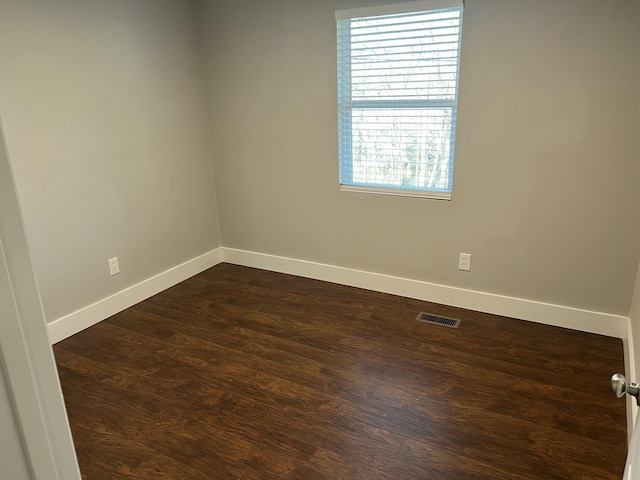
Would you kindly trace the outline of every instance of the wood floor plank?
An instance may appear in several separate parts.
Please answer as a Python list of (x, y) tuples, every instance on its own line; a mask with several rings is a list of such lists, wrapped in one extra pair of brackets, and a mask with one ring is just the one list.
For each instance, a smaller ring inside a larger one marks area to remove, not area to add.
[[(82, 424), (73, 424), (73, 431), (84, 478), (119, 478), (144, 474), (152, 464), (169, 464), (171, 471), (162, 471), (163, 476), (182, 470), (181, 478), (206, 478), (210, 472), (215, 472), (218, 478), (237, 478), (248, 468), (234, 459), (223, 458), (214, 450), (209, 450), (210, 439), (201, 443), (191, 435), (188, 429), (169, 428), (162, 420), (165, 407), (150, 396), (141, 399), (133, 390), (119, 388), (92, 381), (88, 377), (69, 371), (63, 367), (59, 367), (61, 377), (66, 379), (65, 398), (68, 410), (84, 418)], [(96, 473), (96, 460), (101, 470)]]
[[(626, 455), (625, 404), (610, 393), (609, 376), (624, 369), (620, 340), (250, 268), (222, 263), (53, 346), (84, 480), (125, 478), (146, 479), (439, 479), (619, 479)], [(463, 320), (459, 329), (442, 328), (414, 321), (421, 310)]]

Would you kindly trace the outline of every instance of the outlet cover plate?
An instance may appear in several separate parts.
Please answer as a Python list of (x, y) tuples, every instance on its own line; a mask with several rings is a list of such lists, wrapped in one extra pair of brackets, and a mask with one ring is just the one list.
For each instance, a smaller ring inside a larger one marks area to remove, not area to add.
[(108, 262), (110, 274), (112, 276), (118, 274), (120, 271), (119, 266), (118, 257), (114, 257), (110, 259), (109, 258)]
[(471, 271), (471, 254), (465, 253), (460, 253), (459, 256), (459, 270), (464, 271)]

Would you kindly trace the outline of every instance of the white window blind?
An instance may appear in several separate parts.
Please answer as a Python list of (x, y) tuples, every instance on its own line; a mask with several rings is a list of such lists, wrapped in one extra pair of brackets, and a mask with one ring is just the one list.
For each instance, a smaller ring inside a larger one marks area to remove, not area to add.
[(343, 189), (395, 194), (450, 198), (452, 183), (462, 18), (462, 2), (441, 0), (434, 2), (417, 2), (337, 12), (340, 183)]

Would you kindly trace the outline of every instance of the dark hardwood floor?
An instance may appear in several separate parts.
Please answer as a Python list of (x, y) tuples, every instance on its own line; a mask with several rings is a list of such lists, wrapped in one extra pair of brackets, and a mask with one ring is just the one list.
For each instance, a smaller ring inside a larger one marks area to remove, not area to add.
[[(80, 464), (85, 479), (346, 479), (621, 479), (626, 454), (625, 403), (610, 392), (610, 374), (624, 371), (621, 340), (474, 312), (302, 278), (226, 264), (221, 264), (55, 345), (54, 349)], [(458, 329), (423, 324), (414, 319), (422, 310), (463, 320)]]

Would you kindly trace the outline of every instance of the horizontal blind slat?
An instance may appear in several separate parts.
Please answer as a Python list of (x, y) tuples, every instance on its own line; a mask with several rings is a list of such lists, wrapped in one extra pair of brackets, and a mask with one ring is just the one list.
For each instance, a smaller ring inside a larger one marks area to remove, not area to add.
[(364, 17), (387, 16), (393, 15), (399, 17), (416, 13), (421, 12), (455, 10), (460, 10), (463, 6), (463, 0), (416, 0), (408, 2), (386, 5), (370, 6), (344, 10), (337, 10), (335, 16), (337, 21), (347, 21), (354, 18)]

